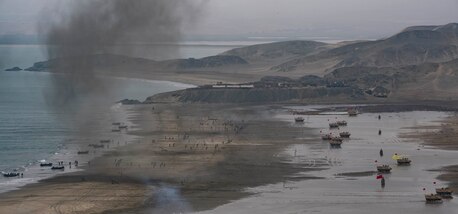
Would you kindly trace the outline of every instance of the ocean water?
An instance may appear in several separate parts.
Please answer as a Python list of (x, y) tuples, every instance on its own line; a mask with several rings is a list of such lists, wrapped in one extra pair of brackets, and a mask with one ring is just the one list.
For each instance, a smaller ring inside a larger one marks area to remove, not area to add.
[[(111, 88), (110, 98), (113, 102), (112, 106), (105, 109), (92, 109), (91, 120), (84, 118), (75, 118), (72, 111), (63, 111), (58, 108), (50, 107), (46, 101), (45, 94), (51, 90), (53, 79), (61, 78), (55, 74), (20, 71), (22, 72), (3, 72), (5, 68), (16, 66), (23, 68), (31, 66), (34, 62), (46, 60), (45, 47), (41, 45), (0, 45), (0, 171), (7, 172), (17, 171), (24, 173), (24, 178), (5, 178), (0, 175), (0, 193), (56, 174), (48, 169), (40, 169), (37, 165), (44, 160), (53, 162), (58, 161), (74, 161), (75, 149), (87, 150), (87, 144), (101, 139), (114, 138), (125, 140), (120, 136), (113, 136), (110, 125), (113, 120), (113, 114), (119, 115), (120, 106), (113, 103), (124, 98), (143, 100), (149, 96), (159, 93), (187, 88), (192, 85), (163, 81), (154, 81), (124, 78), (104, 78), (103, 83), (116, 86)], [(233, 48), (241, 46), (233, 43), (209, 44), (204, 42), (183, 45), (180, 49), (180, 56), (184, 58), (192, 57), (198, 58), (217, 54)], [(76, 122), (84, 124), (85, 136), (80, 136), (82, 130), (75, 129), (74, 124), (77, 119), (83, 120)], [(142, 53), (147, 53), (152, 47), (145, 47)], [(95, 156), (91, 150), (90, 158)]]

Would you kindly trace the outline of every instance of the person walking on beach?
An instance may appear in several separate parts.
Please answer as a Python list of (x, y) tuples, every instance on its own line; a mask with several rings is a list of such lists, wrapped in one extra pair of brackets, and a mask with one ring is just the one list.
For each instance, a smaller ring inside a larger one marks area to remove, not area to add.
[(383, 157), (384, 153), (383, 154), (383, 149), (379, 149), (381, 150), (379, 151), (380, 157)]

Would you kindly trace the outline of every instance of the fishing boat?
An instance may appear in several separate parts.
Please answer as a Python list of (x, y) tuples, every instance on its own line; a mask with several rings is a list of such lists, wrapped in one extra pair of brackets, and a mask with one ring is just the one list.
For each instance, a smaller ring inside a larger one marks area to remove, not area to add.
[(63, 166), (54, 166), (50, 169), (53, 170), (63, 170), (66, 168)]
[(338, 148), (340, 148), (342, 144), (342, 141), (337, 140), (335, 139), (331, 139), (329, 142), (331, 147)]
[(10, 172), (8, 173), (2, 173), (4, 177), (16, 177), (20, 176), (20, 173), (16, 172)]
[(340, 121), (335, 122), (340, 126), (347, 126), (347, 122), (344, 120)]
[(397, 159), (397, 164), (400, 165), (409, 165), (411, 164), (411, 160), (409, 158), (405, 157), (400, 157), (402, 158)]
[(295, 122), (300, 123), (304, 122), (304, 118), (302, 117), (295, 117)]
[(40, 163), (40, 167), (52, 167), (53, 164), (51, 163)]
[(441, 196), (437, 194), (427, 194), (425, 195), (426, 203), (432, 204), (436, 204), (444, 202), (443, 201)]
[(388, 165), (380, 165), (378, 166), (377, 167), (377, 171), (381, 173), (390, 173), (392, 168)]
[(331, 134), (326, 134), (321, 137), (323, 141), (324, 140), (331, 140), (333, 138)]
[(340, 126), (336, 123), (329, 123), (329, 127), (332, 129), (333, 128), (337, 128)]
[(349, 116), (353, 117), (358, 115), (359, 113), (357, 110), (353, 109), (349, 109), (347, 112)]
[(89, 154), (89, 153), (88, 149), (87, 151), (78, 151), (77, 154), (80, 155), (85, 154)]
[(453, 190), (449, 188), (437, 188), (436, 191), (437, 195), (441, 196), (440, 197), (449, 199), (453, 198), (452, 193), (453, 195)]
[(352, 135), (348, 132), (342, 132), (338, 134), (341, 136), (339, 137), (346, 138), (350, 138), (350, 135)]

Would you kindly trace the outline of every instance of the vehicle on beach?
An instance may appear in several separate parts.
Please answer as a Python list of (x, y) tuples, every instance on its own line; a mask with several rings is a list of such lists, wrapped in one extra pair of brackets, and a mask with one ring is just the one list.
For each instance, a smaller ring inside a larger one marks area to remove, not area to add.
[(449, 188), (436, 188), (436, 194), (443, 198), (445, 198), (449, 199), (453, 198), (452, 193), (453, 195), (453, 190)]
[(333, 138), (331, 134), (326, 134), (321, 137), (323, 141), (324, 140), (331, 140)]
[(355, 109), (350, 109), (347, 111), (348, 115), (353, 117), (358, 115), (360, 113)]
[(332, 130), (333, 128), (337, 128), (340, 126), (336, 123), (329, 123), (329, 126)]
[(340, 121), (335, 122), (340, 126), (347, 126), (347, 122), (344, 120)]
[(8, 173), (2, 173), (4, 177), (16, 177), (20, 176), (20, 173), (14, 172), (10, 172)]
[(302, 117), (295, 117), (295, 121), (296, 123), (300, 123), (304, 122), (304, 118)]
[(52, 167), (53, 163), (40, 163), (40, 167)]
[(405, 157), (400, 157), (402, 158), (397, 159), (397, 164), (400, 165), (409, 165), (411, 164), (411, 160), (409, 158)]
[(85, 154), (89, 154), (89, 153), (88, 149), (87, 151), (78, 151), (77, 154), (80, 155)]
[(341, 132), (340, 134), (339, 132), (340, 137), (345, 138), (350, 138), (351, 134), (348, 132)]
[(392, 169), (389, 165), (380, 165), (378, 166), (377, 167), (377, 171), (381, 173), (390, 173)]
[(53, 170), (63, 170), (66, 168), (63, 166), (54, 166), (50, 169)]
[(442, 197), (437, 194), (427, 194), (425, 195), (426, 203), (432, 204), (436, 204), (441, 203), (443, 202)]

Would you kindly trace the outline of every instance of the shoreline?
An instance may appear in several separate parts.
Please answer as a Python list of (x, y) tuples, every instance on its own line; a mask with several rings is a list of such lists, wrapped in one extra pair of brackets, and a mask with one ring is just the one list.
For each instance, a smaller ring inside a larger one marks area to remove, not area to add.
[[(64, 189), (70, 185), (72, 190), (82, 201), (83, 207), (96, 206), (93, 204), (104, 203), (94, 208), (89, 208), (84, 211), (99, 212), (132, 213), (148, 210), (160, 212), (168, 212), (207, 211), (240, 199), (250, 198), (255, 193), (245, 190), (278, 183), (282, 181), (290, 182), (323, 179), (318, 172), (315, 176), (311, 172), (328, 168), (327, 163), (311, 167), (309, 164), (289, 162), (292, 156), (284, 153), (290, 146), (308, 144), (317, 140), (321, 142), (312, 129), (304, 132), (303, 128), (288, 121), (279, 121), (271, 116), (285, 110), (285, 105), (259, 106), (245, 105), (241, 106), (224, 104), (215, 105), (174, 103), (174, 104), (135, 105), (127, 107), (128, 118), (133, 124), (129, 134), (141, 137), (139, 141), (121, 147), (91, 161), (91, 166), (84, 171), (55, 177), (10, 193), (15, 198), (22, 198), (28, 195), (42, 195), (41, 191), (66, 195)], [(242, 125), (244, 130), (238, 134), (222, 131), (222, 125), (230, 119), (234, 125)], [(117, 197), (101, 202), (96, 198), (111, 193), (116, 193)], [(162, 191), (174, 192), (174, 197), (158, 200)], [(97, 193), (83, 194), (84, 190), (92, 187), (101, 186)], [(8, 210), (3, 206), (9, 195), (3, 194), (0, 198), (0, 210)], [(355, 174), (360, 176), (361, 172), (345, 171), (340, 176), (346, 177)], [(70, 196), (59, 204), (68, 204), (67, 211), (72, 209)], [(25, 203), (36, 203), (37, 197), (29, 197)], [(113, 207), (119, 200), (127, 200), (123, 206)], [(186, 148), (185, 145), (197, 147), (197, 141), (202, 150)], [(214, 150), (208, 153), (204, 149), (204, 145)], [(365, 170), (361, 177), (366, 177), (371, 174)], [(188, 134), (189, 138), (184, 141), (180, 139)], [(118, 166), (112, 165), (121, 159), (122, 161)], [(57, 188), (57, 191), (49, 191), (49, 187)], [(220, 144), (230, 139), (232, 143)], [(262, 179), (252, 180), (262, 175)], [(212, 118), (220, 122), (212, 122)]]

